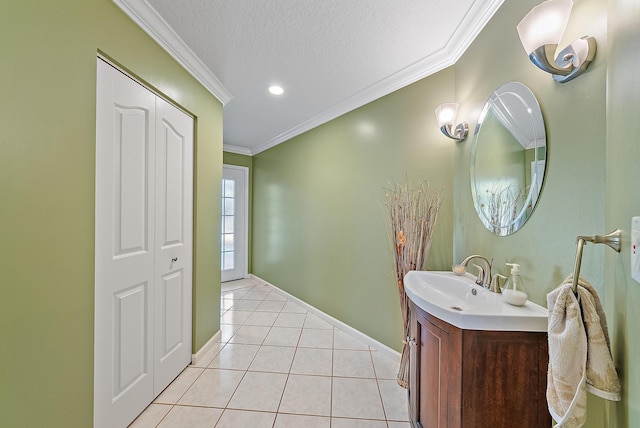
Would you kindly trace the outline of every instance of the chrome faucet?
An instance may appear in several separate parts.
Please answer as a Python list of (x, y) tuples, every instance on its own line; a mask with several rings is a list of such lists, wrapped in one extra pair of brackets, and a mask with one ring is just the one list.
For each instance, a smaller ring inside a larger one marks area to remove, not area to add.
[(478, 255), (470, 255), (463, 260), (459, 265), (466, 267), (469, 261), (473, 259), (478, 259), (482, 261), (484, 266), (481, 267), (476, 265), (479, 269), (478, 274), (476, 281), (477, 284), (485, 288), (490, 288), (492, 280), (491, 267), (492, 261), (487, 260), (485, 257)]

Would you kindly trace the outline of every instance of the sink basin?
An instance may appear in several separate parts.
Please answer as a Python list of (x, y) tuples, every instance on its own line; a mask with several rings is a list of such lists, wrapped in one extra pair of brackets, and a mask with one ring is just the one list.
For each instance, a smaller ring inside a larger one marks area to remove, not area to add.
[(406, 294), (415, 304), (426, 312), (461, 329), (476, 330), (511, 331), (523, 331), (538, 332), (547, 331), (548, 312), (546, 308), (529, 301), (523, 306), (514, 306), (505, 302), (501, 294), (492, 292), (475, 284), (475, 277), (467, 273), (462, 276), (456, 276), (452, 272), (438, 271), (411, 271), (404, 277), (404, 285)]

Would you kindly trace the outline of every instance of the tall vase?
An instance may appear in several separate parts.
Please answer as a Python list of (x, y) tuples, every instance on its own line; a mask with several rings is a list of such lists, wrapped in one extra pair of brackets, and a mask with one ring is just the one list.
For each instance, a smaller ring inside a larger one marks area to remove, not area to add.
[(404, 333), (403, 340), (403, 344), (399, 369), (397, 376), (397, 381), (400, 386), (406, 389), (409, 383), (409, 366), (410, 350), (409, 339), (410, 335), (409, 304), (408, 299), (404, 290), (404, 286), (402, 281), (399, 281), (398, 284), (400, 299), (401, 310), (403, 319), (403, 327)]

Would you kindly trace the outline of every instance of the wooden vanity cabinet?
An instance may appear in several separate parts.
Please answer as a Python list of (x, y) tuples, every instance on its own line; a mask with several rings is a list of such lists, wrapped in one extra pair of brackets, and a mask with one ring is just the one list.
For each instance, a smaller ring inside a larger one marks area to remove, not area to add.
[(552, 421), (547, 409), (546, 396), (546, 380), (548, 357), (546, 332), (477, 331), (460, 329), (429, 314), (410, 301), (411, 325), (411, 347), (409, 391), (409, 407), (411, 423), (414, 428), (514, 428), (542, 428), (551, 427)]

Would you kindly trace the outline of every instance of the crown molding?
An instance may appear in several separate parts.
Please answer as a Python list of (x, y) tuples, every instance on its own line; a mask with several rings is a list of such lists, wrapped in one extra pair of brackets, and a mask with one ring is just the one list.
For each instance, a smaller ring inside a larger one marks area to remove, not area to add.
[(476, 0), (461, 22), (452, 36), (441, 50), (418, 61), (325, 110), (317, 115), (262, 143), (251, 149), (252, 154), (257, 154), (349, 112), (437, 72), (455, 64), (499, 8), (505, 0), (493, 0), (489, 2), (481, 0)]
[[(452, 36), (441, 50), (418, 61), (323, 111), (315, 116), (260, 144), (251, 149), (230, 145), (224, 145), (224, 151), (246, 155), (255, 155), (373, 101), (437, 72), (456, 63), (469, 46), (503, 3), (505, 0), (475, 0)], [(224, 105), (232, 99), (232, 95), (210, 70), (202, 62), (197, 56), (171, 28), (161, 16), (144, 0), (111, 0), (119, 7)]]
[(488, 1), (476, 0), (469, 10), (450, 39), (447, 43), (448, 48), (455, 63), (463, 54), (502, 5), (505, 0), (494, 0)]
[(111, 0), (163, 48), (183, 67), (214, 96), (224, 105), (232, 99), (232, 95), (227, 89), (165, 21), (145, 0)]
[(223, 152), (235, 153), (236, 154), (251, 156), (253, 155), (252, 151), (249, 148), (238, 146), (226, 144), (223, 144)]
[(445, 68), (453, 64), (453, 60), (443, 50), (435, 54), (431, 55), (383, 80), (370, 86), (313, 117), (253, 148), (252, 153), (257, 154), (336, 118), (419, 80)]

